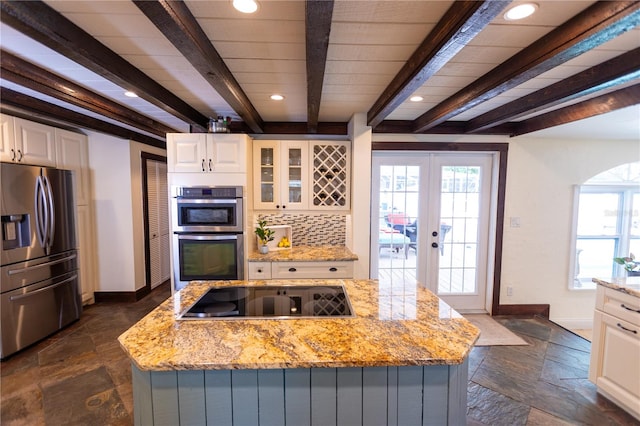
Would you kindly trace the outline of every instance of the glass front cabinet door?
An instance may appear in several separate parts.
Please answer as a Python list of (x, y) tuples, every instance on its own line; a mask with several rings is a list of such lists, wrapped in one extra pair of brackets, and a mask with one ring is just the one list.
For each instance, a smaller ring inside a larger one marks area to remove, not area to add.
[(307, 141), (271, 141), (255, 140), (254, 144), (255, 174), (255, 190), (254, 209), (294, 210), (307, 209), (308, 205), (308, 191), (307, 187), (309, 154)]

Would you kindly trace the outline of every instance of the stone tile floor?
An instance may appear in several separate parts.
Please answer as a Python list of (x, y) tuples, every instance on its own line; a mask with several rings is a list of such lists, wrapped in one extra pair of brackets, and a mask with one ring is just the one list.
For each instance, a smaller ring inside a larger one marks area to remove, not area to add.
[[(7, 359), (0, 364), (1, 425), (132, 425), (132, 394), (129, 362), (115, 338), (170, 295), (168, 284), (154, 290), (149, 296), (135, 303), (101, 303), (86, 307), (80, 320), (53, 336)], [(598, 394), (587, 378), (590, 348), (588, 341), (542, 318), (496, 317), (498, 321), (527, 341), (530, 346), (498, 346), (474, 348), (470, 358), (467, 422), (470, 426), (485, 425), (640, 425), (636, 420)]]

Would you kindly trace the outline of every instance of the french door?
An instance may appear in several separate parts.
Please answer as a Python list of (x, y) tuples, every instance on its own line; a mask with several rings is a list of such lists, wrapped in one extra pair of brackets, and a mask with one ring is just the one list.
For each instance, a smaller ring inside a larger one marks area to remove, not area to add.
[(468, 312), (483, 311), (487, 308), (487, 293), (488, 271), (492, 270), (489, 254), (489, 235), (492, 199), (493, 154), (481, 153), (431, 153), (414, 151), (409, 155), (405, 152), (374, 152), (372, 162), (371, 277), (379, 280), (381, 287), (392, 291), (409, 293), (419, 285), (428, 288), (454, 308)]

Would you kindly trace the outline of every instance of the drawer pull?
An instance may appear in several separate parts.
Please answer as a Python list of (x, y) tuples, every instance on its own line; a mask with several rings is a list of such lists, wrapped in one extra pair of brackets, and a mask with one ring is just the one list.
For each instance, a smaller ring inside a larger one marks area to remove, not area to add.
[(261, 269), (257, 269), (258, 274), (259, 273), (262, 273), (264, 271)]
[(332, 267), (328, 270), (331, 272), (336, 272), (338, 269), (336, 267)]
[(617, 323), (617, 326), (623, 330), (630, 332), (634, 334), (637, 334), (637, 332), (636, 330), (632, 330), (627, 328), (623, 326), (619, 323)]
[(620, 306), (625, 309), (633, 312), (640, 313), (640, 310), (635, 309), (625, 306), (625, 304), (621, 304)]
[(297, 271), (296, 268), (292, 267), (287, 270), (290, 272), (295, 272)]

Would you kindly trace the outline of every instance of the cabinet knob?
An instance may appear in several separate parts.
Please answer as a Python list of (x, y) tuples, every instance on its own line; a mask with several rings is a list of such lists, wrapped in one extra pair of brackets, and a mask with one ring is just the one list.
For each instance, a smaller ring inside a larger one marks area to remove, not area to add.
[(336, 272), (337, 270), (337, 268), (336, 267), (333, 267), (329, 268), (329, 271), (332, 272)]
[(296, 268), (292, 267), (287, 270), (290, 272), (296, 272), (297, 270)]
[(434, 248), (437, 248), (438, 247), (438, 243), (434, 242), (430, 245)]
[(438, 236), (438, 232), (437, 231), (433, 231), (432, 234), (433, 238), (434, 237)]
[(258, 274), (259, 273), (262, 273), (263, 272), (262, 269), (257, 269)]

